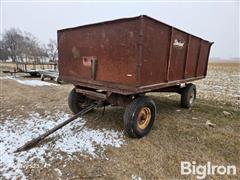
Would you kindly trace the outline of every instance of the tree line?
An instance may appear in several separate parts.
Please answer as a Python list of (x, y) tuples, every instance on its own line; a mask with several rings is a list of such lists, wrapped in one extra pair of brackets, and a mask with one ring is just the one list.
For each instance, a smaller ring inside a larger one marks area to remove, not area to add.
[(2, 38), (0, 41), (0, 60), (5, 61), (10, 59), (14, 62), (40, 62), (47, 61), (52, 62), (57, 60), (57, 44), (55, 40), (49, 40), (49, 42), (45, 45), (46, 44), (41, 44), (38, 39), (28, 32), (22, 32), (21, 30), (14, 28), (10, 28), (12, 29), (7, 30), (3, 33)]

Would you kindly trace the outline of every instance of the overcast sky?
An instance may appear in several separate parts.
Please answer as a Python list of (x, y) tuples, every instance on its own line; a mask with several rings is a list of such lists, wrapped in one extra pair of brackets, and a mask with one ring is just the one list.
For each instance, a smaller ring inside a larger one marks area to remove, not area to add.
[(2, 1), (1, 12), (2, 29), (3, 31), (12, 27), (18, 28), (24, 31), (30, 32), (38, 38), (41, 42), (46, 43), (50, 39), (56, 39), (56, 33), (58, 29), (76, 26), (91, 23), (125, 17), (137, 16), (140, 15), (145, 14), (195, 35), (199, 36), (210, 41), (214, 41), (215, 42), (212, 48), (211, 57), (218, 57), (225, 58), (240, 57), (239, 52), (239, 2), (201, 2), (195, 3), (191, 2), (179, 3), (174, 2), (148, 3), (98, 3), (54, 2), (50, 3), (10, 2), (0, 0)]

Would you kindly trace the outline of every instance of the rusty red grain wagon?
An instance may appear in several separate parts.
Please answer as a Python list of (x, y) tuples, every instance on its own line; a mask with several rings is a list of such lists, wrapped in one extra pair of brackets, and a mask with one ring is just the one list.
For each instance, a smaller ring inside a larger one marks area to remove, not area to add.
[(70, 93), (68, 99), (70, 108), (75, 114), (95, 100), (103, 101), (107, 104), (113, 105), (126, 106), (124, 117), (124, 124), (127, 134), (132, 137), (142, 137), (148, 133), (151, 129), (156, 115), (156, 107), (153, 101), (149, 97), (143, 96), (148, 92), (178, 92), (181, 96), (181, 105), (187, 108), (191, 107), (195, 100), (196, 96), (196, 88), (194, 84), (188, 82), (204, 78), (206, 75), (210, 49), (213, 43), (156, 20), (148, 16), (143, 15), (137, 17), (120, 19), (59, 30), (58, 35), (59, 65), (59, 70), (60, 78), (66, 82), (72, 83), (75, 87)]

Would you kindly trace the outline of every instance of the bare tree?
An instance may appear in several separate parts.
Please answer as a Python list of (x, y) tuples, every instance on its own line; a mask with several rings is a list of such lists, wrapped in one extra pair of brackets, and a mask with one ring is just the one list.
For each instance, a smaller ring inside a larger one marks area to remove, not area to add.
[(41, 49), (39, 43), (35, 37), (31, 34), (29, 33), (25, 33), (24, 36), (23, 53), (25, 55), (26, 59), (32, 59), (37, 62), (38, 60), (39, 62), (39, 57), (41, 53)]
[(17, 29), (13, 28), (11, 29), (6, 31), (3, 35), (3, 41), (2, 41), (4, 48), (4, 52), (6, 52), (12, 60), (14, 62), (19, 61), (23, 62), (24, 60), (27, 61), (31, 60), (32, 61), (39, 62), (41, 58), (46, 57), (48, 56), (44, 49), (40, 44), (36, 38), (30, 33), (26, 32), (24, 33)]
[(24, 40), (24, 38), (21, 31), (18, 29), (13, 28), (7, 31), (3, 34), (3, 42), (9, 56), (12, 60), (14, 62), (18, 60), (16, 59), (20, 56), (21, 56), (22, 49), (22, 45)]
[(52, 62), (56, 61), (58, 52), (57, 49), (57, 44), (55, 40), (50, 39), (48, 44), (47, 45), (47, 53), (50, 61), (54, 61)]
[(5, 61), (8, 59), (8, 54), (3, 42), (3, 41), (0, 40), (0, 60)]

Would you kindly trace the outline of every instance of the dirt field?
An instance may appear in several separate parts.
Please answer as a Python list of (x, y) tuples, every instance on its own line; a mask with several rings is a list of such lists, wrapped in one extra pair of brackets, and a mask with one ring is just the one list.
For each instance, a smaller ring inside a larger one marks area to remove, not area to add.
[[(1, 73), (1, 124), (0, 129), (1, 133), (0, 140), (1, 148), (0, 179), (109, 179), (196, 179), (195, 175), (181, 176), (180, 171), (180, 161), (195, 161), (199, 164), (205, 165), (210, 160), (212, 164), (221, 165), (236, 165), (238, 174), (234, 176), (208, 176), (207, 179), (240, 179), (240, 113), (239, 109), (240, 97), (240, 67), (238, 63), (210, 63), (207, 78), (197, 82), (197, 101), (192, 109), (182, 109), (179, 105), (180, 98), (178, 94), (160, 93), (147, 94), (154, 99), (158, 109), (158, 115), (151, 133), (142, 139), (130, 139), (124, 135), (122, 118), (124, 109), (117, 107), (107, 107), (104, 116), (101, 116), (102, 109), (97, 109), (48, 138), (37, 147), (29, 151), (14, 154), (13, 151), (24, 142), (29, 140), (71, 115), (67, 102), (67, 96), (73, 86), (68, 84), (58, 85), (48, 84), (44, 86), (36, 86), (26, 85), (27, 80), (32, 78), (20, 77), (19, 82)], [(217, 125), (213, 128), (206, 125), (207, 120)], [(1, 66), (1, 71), (7, 67)]]

